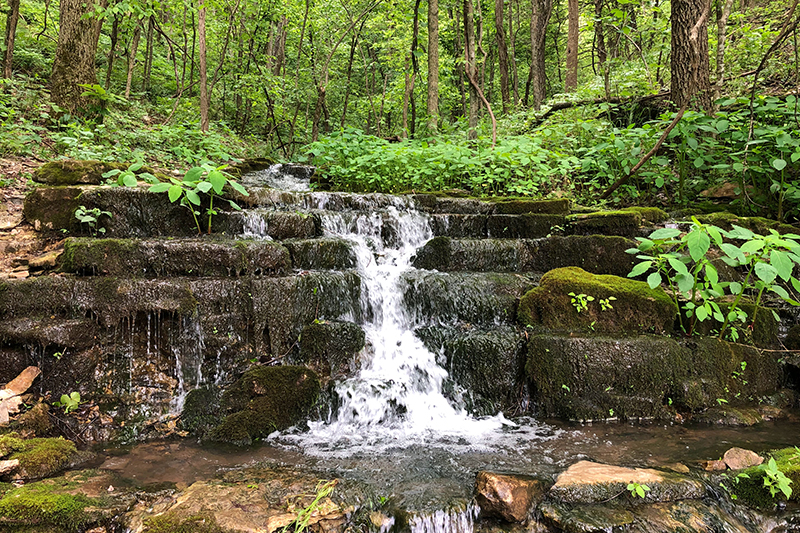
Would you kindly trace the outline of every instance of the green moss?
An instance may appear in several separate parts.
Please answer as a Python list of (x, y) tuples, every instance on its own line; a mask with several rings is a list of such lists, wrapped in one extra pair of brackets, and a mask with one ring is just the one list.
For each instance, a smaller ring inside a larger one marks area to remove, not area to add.
[(224, 533), (230, 531), (219, 527), (212, 513), (201, 513), (189, 516), (182, 516), (176, 512), (172, 511), (162, 515), (150, 518), (145, 521), (145, 527), (142, 533)]
[(791, 225), (783, 224), (778, 221), (769, 219), (762, 217), (747, 217), (741, 216), (725, 211), (698, 216), (698, 220), (703, 223), (716, 225), (726, 230), (731, 230), (733, 224), (746, 228), (758, 234), (764, 235), (768, 234), (770, 229), (776, 230), (779, 234), (793, 233), (797, 233), (797, 229)]
[(75, 495), (64, 492), (70, 489), (70, 485), (62, 480), (48, 480), (42, 482), (27, 484), (6, 492), (0, 500), (0, 517), (8, 520), (36, 525), (45, 524), (63, 528), (72, 531), (82, 531), (97, 520), (93, 513), (86, 508), (97, 506), (98, 501), (79, 494)]
[(352, 243), (344, 239), (338, 238), (324, 237), (322, 238), (310, 239), (283, 243), (290, 251), (294, 268), (306, 270), (341, 270), (355, 268), (356, 264), (356, 257)]
[[(661, 288), (651, 289), (646, 283), (611, 275), (597, 275), (589, 273), (578, 267), (567, 267), (551, 270), (542, 277), (540, 285), (523, 296), (519, 304), (518, 317), (520, 324), (550, 331), (576, 331), (584, 333), (609, 334), (668, 333), (672, 330), (676, 315), (674, 304)], [(587, 303), (587, 309), (577, 310), (569, 294), (592, 296), (594, 300)], [(613, 308), (602, 311), (600, 300), (607, 300)], [(616, 300), (608, 300), (611, 296)]]
[(43, 478), (54, 474), (67, 467), (77, 450), (74, 442), (60, 438), (35, 438), (22, 441), (22, 447), (8, 457), (12, 459), (17, 459), (21, 462), (19, 468), (25, 478)]
[(25, 218), (37, 231), (58, 232), (64, 228), (72, 232), (80, 231), (80, 224), (74, 216), (75, 211), (81, 203), (80, 197), (83, 191), (80, 187), (38, 187), (28, 194), (24, 200), (23, 213)]
[(562, 227), (566, 225), (566, 219), (565, 215), (553, 214), (526, 213), (518, 215), (491, 215), (487, 217), (487, 233), (489, 237), (500, 238), (520, 238), (531, 239), (544, 237), (553, 232), (553, 228), (558, 226)]
[(219, 398), (219, 392), (214, 388), (205, 387), (191, 390), (187, 395), (181, 417), (181, 424), (184, 429), (202, 437), (221, 421)]
[(221, 404), (224, 412), (229, 413), (220, 425), (213, 430), (210, 435), (211, 440), (233, 443), (239, 445), (249, 445), (253, 439), (262, 438), (277, 430), (283, 430), (295, 424), (304, 418), (316, 402), (320, 392), (320, 383), (315, 373), (307, 368), (296, 366), (277, 366), (273, 367), (257, 367), (249, 370), (223, 394)]
[(656, 207), (647, 207), (633, 206), (631, 207), (624, 208), (619, 211), (626, 212), (632, 212), (637, 213), (641, 216), (643, 220), (653, 223), (659, 223), (669, 219), (669, 215), (661, 209)]
[(302, 331), (300, 339), (300, 353), (299, 362), (313, 368), (318, 375), (325, 377), (344, 377), (350, 367), (350, 363), (358, 352), (364, 347), (365, 335), (361, 327), (354, 323), (335, 321), (331, 322), (315, 322), (305, 327)]
[[(64, 160), (45, 163), (34, 172), (34, 181), (53, 186), (59, 186), (83, 184), (99, 184), (103, 181), (102, 174), (112, 170), (126, 170), (129, 166), (123, 163), (109, 162), (103, 162), (95, 160)], [(141, 172), (146, 171), (142, 168)]]
[(13, 452), (21, 450), (24, 448), (24, 442), (17, 433), (13, 432), (0, 436), (0, 458), (6, 457), (8, 455)]
[(773, 498), (764, 483), (766, 465), (769, 457), (773, 457), (779, 470), (792, 481), (792, 494), (789, 500), (800, 501), (800, 449), (793, 447), (773, 451), (767, 455), (765, 462), (761, 465), (743, 470), (741, 473), (745, 474), (749, 477), (736, 477), (731, 484), (733, 491), (737, 496), (739, 500), (753, 507), (760, 509), (772, 509), (778, 501), (786, 501), (785, 496), (780, 492)]
[(615, 211), (601, 211), (590, 213), (570, 215), (565, 218), (568, 225), (567, 232), (575, 234), (603, 234), (631, 236), (638, 228), (644, 219), (643, 215), (636, 211), (624, 210), (619, 210)]
[(524, 214), (528, 213), (543, 214), (567, 214), (569, 211), (570, 203), (568, 199), (543, 200), (533, 200), (529, 198), (519, 197), (494, 197), (485, 199), (494, 204), (494, 214)]

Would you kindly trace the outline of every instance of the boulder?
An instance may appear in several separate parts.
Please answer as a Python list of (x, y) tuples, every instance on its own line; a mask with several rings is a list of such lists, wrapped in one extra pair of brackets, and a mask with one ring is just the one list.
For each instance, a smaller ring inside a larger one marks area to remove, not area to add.
[(475, 490), (476, 500), (481, 510), (481, 516), (493, 516), (501, 518), (509, 522), (522, 522), (526, 520), (531, 509), (541, 502), (547, 489), (547, 485), (542, 481), (528, 476), (499, 474), (487, 471), (482, 471), (477, 474)]
[[(595, 275), (577, 267), (566, 267), (550, 271), (541, 278), (540, 285), (527, 293), (520, 301), (518, 317), (521, 326), (532, 326), (536, 329), (557, 332), (577, 332), (602, 335), (633, 335), (643, 333), (664, 334), (672, 331), (676, 315), (674, 304), (661, 288), (651, 289), (646, 283), (610, 275)], [(579, 298), (586, 298), (585, 305), (580, 305)]]
[(634, 522), (634, 514), (629, 510), (618, 507), (594, 505), (571, 505), (558, 502), (546, 502), (539, 507), (545, 522), (557, 528), (558, 531), (568, 533), (589, 533), (622, 530)]
[(627, 491), (628, 484), (633, 483), (647, 486), (650, 490), (645, 492), (645, 497), (640, 499), (650, 502), (663, 502), (687, 499), (701, 499), (707, 494), (704, 484), (698, 480), (675, 473), (664, 472), (652, 469), (629, 468), (592, 462), (583, 460), (572, 465), (558, 476), (554, 485), (550, 488), (549, 495), (558, 501), (578, 504), (604, 502), (616, 498), (621, 494), (630, 499), (636, 498)]
[(290, 251), (294, 268), (305, 270), (342, 270), (356, 268), (357, 261), (353, 243), (345, 239), (333, 237), (312, 238), (293, 241), (286, 241), (284, 244)]
[(42, 165), (33, 173), (33, 180), (38, 183), (53, 186), (86, 185), (99, 185), (104, 181), (103, 174), (112, 170), (127, 170), (128, 164), (113, 162), (103, 162), (95, 160), (64, 160), (48, 162)]
[(223, 393), (220, 404), (222, 413), (226, 415), (224, 419), (210, 434), (211, 440), (249, 446), (255, 438), (263, 438), (274, 432), (285, 429), (303, 420), (314, 405), (320, 392), (320, 383), (315, 373), (307, 368), (296, 366), (282, 366), (266, 367), (262, 366), (248, 370), (245, 374)]
[[(769, 479), (766, 473), (768, 461), (737, 472), (744, 475), (735, 476), (736, 481), (729, 484), (729, 487), (739, 500), (754, 508), (772, 510), (779, 501), (787, 501), (787, 497), (778, 489), (773, 497), (770, 492), (770, 483), (764, 481)], [(789, 500), (796, 501), (800, 500), (800, 452), (796, 446), (773, 451), (766, 454), (775, 461), (775, 465), (780, 472), (791, 481), (790, 487), (792, 491)]]
[(33, 226), (36, 231), (51, 232), (59, 232), (63, 229), (73, 233), (81, 231), (80, 224), (74, 215), (76, 208), (85, 203), (81, 196), (84, 191), (81, 187), (38, 187), (25, 197), (23, 211), (25, 219)]
[(723, 460), (730, 470), (738, 470), (760, 465), (765, 459), (753, 451), (737, 447), (734, 447), (727, 450), (723, 456)]
[(331, 321), (317, 321), (304, 327), (300, 335), (300, 353), (297, 359), (298, 363), (309, 366), (326, 382), (332, 379), (338, 381), (351, 377), (357, 366), (356, 354), (364, 348), (365, 336), (363, 329), (359, 326), (351, 322)]

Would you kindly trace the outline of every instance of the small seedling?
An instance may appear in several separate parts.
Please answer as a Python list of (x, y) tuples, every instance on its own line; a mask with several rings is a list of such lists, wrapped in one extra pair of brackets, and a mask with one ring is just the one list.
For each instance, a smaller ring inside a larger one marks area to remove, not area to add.
[(89, 226), (91, 234), (96, 237), (98, 233), (103, 235), (106, 231), (106, 229), (102, 227), (98, 228), (97, 224), (100, 217), (105, 216), (111, 218), (112, 214), (108, 211), (104, 211), (98, 208), (87, 209), (85, 206), (81, 205), (76, 210), (74, 214), (75, 218), (80, 222)]
[(578, 313), (585, 312), (588, 308), (588, 303), (595, 300), (593, 296), (592, 296), (581, 293), (582, 294), (576, 294), (571, 292), (567, 294), (571, 297), (571, 303)]
[(612, 296), (608, 296), (610, 297), (604, 299), (600, 299), (599, 302), (601, 307), (601, 311), (605, 311), (614, 309), (613, 308), (613, 304), (612, 306), (611, 302), (616, 300), (616, 298)]
[(632, 482), (627, 485), (627, 490), (630, 491), (632, 497), (636, 498), (637, 497), (641, 498), (645, 498), (646, 492), (650, 492), (650, 488), (646, 485), (635, 482)]
[(60, 401), (54, 403), (53, 405), (59, 407), (63, 407), (66, 415), (73, 411), (77, 410), (81, 403), (81, 396), (79, 392), (75, 391), (68, 395), (64, 394), (61, 396)]

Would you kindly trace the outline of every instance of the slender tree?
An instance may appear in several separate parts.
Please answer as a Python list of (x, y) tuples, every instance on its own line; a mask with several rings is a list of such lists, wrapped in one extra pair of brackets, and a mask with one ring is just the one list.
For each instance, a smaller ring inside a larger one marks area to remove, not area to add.
[(568, 29), (566, 59), (565, 92), (574, 92), (577, 88), (579, 33), (579, 23), (580, 9), (578, 0), (568, 0)]
[(198, 24), (197, 28), (198, 46), (199, 77), (200, 91), (200, 99), (201, 131), (207, 132), (209, 128), (209, 110), (210, 106), (208, 88), (207, 63), (206, 36), (206, 8), (204, 0), (198, 0)]
[(530, 32), (531, 44), (531, 63), (525, 93), (525, 105), (528, 105), (530, 92), (533, 91), (533, 107), (538, 111), (543, 103), (546, 93), (546, 53), (545, 49), (546, 29), (552, 13), (552, 0), (532, 0)]
[(711, 0), (671, 0), (671, 98), (675, 105), (681, 108), (687, 104), (691, 107), (711, 111), (712, 99), (709, 74), (709, 59), (707, 21), (711, 6)]
[(439, 11), (438, 0), (428, 0), (428, 51), (427, 49), (428, 63), (427, 106), (428, 118), (428, 130), (433, 133), (438, 130), (439, 106)]
[(9, 0), (9, 9), (6, 24), (5, 46), (6, 46), (4, 58), (4, 77), (8, 79), (12, 78), (12, 73), (13, 57), (17, 24), (19, 19), (20, 0)]
[(498, 65), (500, 77), (500, 84), (503, 114), (507, 113), (510, 99), (509, 76), (509, 66), (508, 49), (504, 23), (504, 0), (495, 0), (495, 34), (497, 43), (498, 57)]

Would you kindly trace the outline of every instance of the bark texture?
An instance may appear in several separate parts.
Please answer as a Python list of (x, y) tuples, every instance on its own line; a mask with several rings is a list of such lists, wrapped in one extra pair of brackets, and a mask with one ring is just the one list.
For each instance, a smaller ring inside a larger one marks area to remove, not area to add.
[(4, 77), (10, 79), (12, 75), (13, 56), (16, 30), (19, 18), (20, 0), (9, 0), (9, 9), (7, 19), (5, 41), (6, 47), (4, 61)]
[(203, 0), (199, 0), (198, 23), (198, 47), (200, 97), (201, 131), (206, 132), (209, 128), (209, 98), (208, 91), (206, 37), (206, 8)]
[(546, 96), (546, 77), (545, 48), (546, 30), (552, 11), (552, 0), (532, 0), (532, 4), (530, 32), (532, 57), (526, 92), (526, 106), (531, 88), (533, 93), (533, 106), (538, 112)]
[(671, 97), (676, 106), (681, 108), (688, 103), (690, 108), (711, 111), (712, 99), (709, 75), (709, 58), (707, 24), (708, 11), (711, 5), (704, 0), (672, 0), (671, 8)]
[[(96, 84), (95, 59), (100, 32), (101, 21), (91, 18), (83, 18), (88, 13), (93, 12), (97, 3), (83, 0), (60, 0), (60, 29), (50, 82), (51, 86), (51, 98), (54, 103), (73, 114), (88, 110), (92, 104), (91, 99), (79, 96), (84, 91), (78, 84)], [(99, 4), (103, 6), (108, 2), (103, 0)]]
[(579, 35), (579, 4), (578, 0), (568, 0), (568, 30), (566, 59), (565, 92), (571, 92), (577, 90), (578, 55)]
[(495, 32), (498, 49), (498, 62), (500, 78), (500, 84), (503, 114), (507, 113), (510, 99), (509, 78), (509, 66), (508, 49), (504, 23), (504, 0), (495, 0)]
[(438, 0), (428, 0), (428, 75), (427, 98), (428, 128), (430, 132), (436, 132), (438, 129), (439, 106), (439, 11)]

